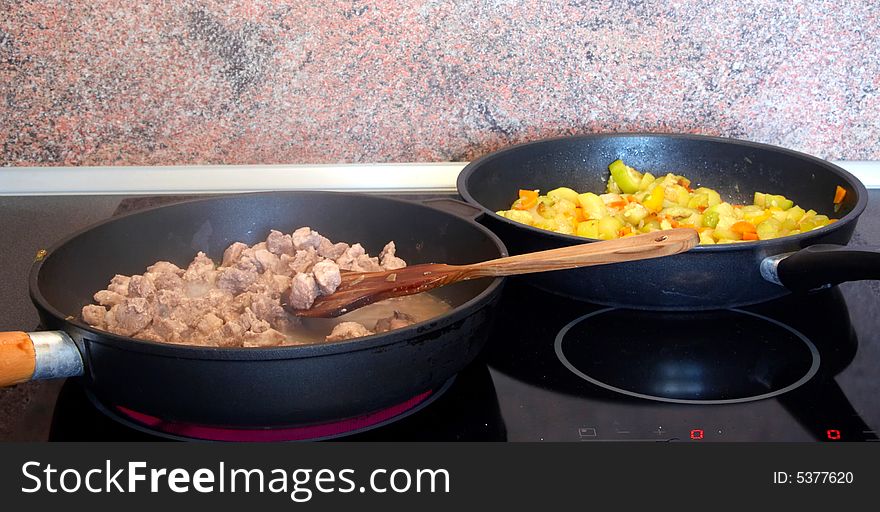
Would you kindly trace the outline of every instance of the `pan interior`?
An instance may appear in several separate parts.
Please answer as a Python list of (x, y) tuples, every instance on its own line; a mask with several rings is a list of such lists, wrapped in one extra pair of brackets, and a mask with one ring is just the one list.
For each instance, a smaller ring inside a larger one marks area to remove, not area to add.
[[(493, 238), (473, 222), (415, 203), (373, 196), (316, 192), (282, 192), (228, 196), (192, 201), (135, 213), (110, 220), (79, 233), (52, 250), (40, 266), (36, 280), (36, 291), (59, 317), (78, 316), (83, 306), (92, 302), (92, 294), (106, 286), (115, 274), (137, 274), (156, 261), (163, 260), (185, 267), (200, 250), (219, 263), (226, 247), (237, 240), (251, 245), (265, 239), (272, 228), (289, 234), (298, 227), (308, 226), (335, 241), (360, 242), (371, 255), (377, 255), (388, 241), (396, 242), (398, 255), (411, 264), (439, 262), (457, 264), (469, 263), (500, 257), (501, 250)], [(492, 280), (485, 279), (451, 285), (432, 293), (456, 307), (477, 296), (491, 284)]]
[[(497, 153), (475, 163), (470, 173), (465, 173), (458, 190), (492, 212), (509, 208), (519, 189), (540, 189), (543, 193), (563, 185), (581, 192), (592, 191), (600, 194), (606, 190), (609, 163), (619, 158), (639, 170), (659, 176), (671, 172), (691, 178), (693, 187), (704, 186), (715, 189), (726, 199), (734, 203), (751, 204), (755, 191), (784, 195), (803, 207), (833, 217), (841, 217), (856, 207), (858, 196), (853, 185), (831, 170), (827, 162), (778, 148), (717, 138), (658, 135), (601, 135), (547, 140), (515, 147)], [(848, 192), (839, 212), (833, 212), (833, 197), (837, 185), (843, 186)]]
[(661, 313), (609, 308), (579, 317), (561, 330), (556, 339), (556, 353), (564, 365), (576, 375), (602, 388), (633, 397), (666, 402), (702, 404), (736, 403), (764, 399), (791, 391), (812, 378), (819, 369), (819, 353), (811, 341), (790, 327), (761, 315), (740, 310), (688, 313)]

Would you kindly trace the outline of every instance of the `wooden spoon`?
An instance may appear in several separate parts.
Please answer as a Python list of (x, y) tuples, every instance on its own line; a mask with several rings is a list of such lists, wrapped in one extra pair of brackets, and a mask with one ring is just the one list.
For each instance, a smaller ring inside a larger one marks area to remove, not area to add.
[(286, 303), (282, 304), (291, 314), (302, 317), (336, 317), (380, 300), (419, 293), (435, 288), (460, 281), (483, 277), (498, 277), (648, 259), (685, 252), (699, 243), (699, 234), (693, 229), (679, 228), (605, 241), (589, 243), (508, 257), (466, 265), (422, 264), (389, 271), (365, 273), (343, 273), (342, 282), (334, 293), (318, 297), (310, 309), (296, 309)]

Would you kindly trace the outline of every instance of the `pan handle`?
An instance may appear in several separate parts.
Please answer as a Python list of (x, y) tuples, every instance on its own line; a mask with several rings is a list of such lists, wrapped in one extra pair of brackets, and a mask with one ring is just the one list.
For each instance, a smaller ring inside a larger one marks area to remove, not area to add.
[(84, 371), (83, 359), (79, 350), (74, 341), (64, 331), (18, 332), (0, 332), (0, 388), (29, 381), (80, 376)]
[(848, 281), (871, 280), (880, 280), (880, 250), (827, 244), (816, 244), (790, 254), (771, 257), (764, 260), (761, 265), (761, 272), (765, 279), (795, 291), (802, 292), (825, 288)]

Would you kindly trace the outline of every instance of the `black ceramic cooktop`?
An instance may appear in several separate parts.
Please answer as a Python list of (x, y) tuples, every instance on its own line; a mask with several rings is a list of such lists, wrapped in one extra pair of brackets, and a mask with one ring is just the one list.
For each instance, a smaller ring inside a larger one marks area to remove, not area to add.
[[(805, 296), (790, 296), (757, 306), (723, 311), (688, 313), (643, 312), (609, 308), (555, 296), (512, 278), (505, 288), (492, 336), (481, 357), (444, 387), (374, 424), (349, 435), (338, 430), (324, 437), (355, 440), (522, 441), (671, 441), (694, 442), (729, 441), (877, 441), (880, 430), (880, 314), (880, 286), (874, 282), (851, 283)], [(50, 419), (49, 440), (136, 440), (191, 439), (202, 433), (98, 410), (75, 379), (63, 385)], [(880, 239), (880, 219), (862, 218), (853, 243), (861, 246)], [(123, 202), (123, 210), (139, 206)]]

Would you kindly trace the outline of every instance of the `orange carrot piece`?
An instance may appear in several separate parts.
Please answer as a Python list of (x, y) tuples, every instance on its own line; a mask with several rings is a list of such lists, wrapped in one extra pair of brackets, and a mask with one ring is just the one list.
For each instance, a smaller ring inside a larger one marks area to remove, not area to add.
[(749, 233), (756, 233), (756, 226), (750, 222), (746, 221), (738, 221), (731, 226), (731, 231), (742, 234)]
[(846, 195), (846, 190), (842, 187), (838, 185), (836, 188), (833, 203), (835, 204), (839, 204), (842, 202)]
[(758, 240), (759, 238), (757, 234), (758, 233), (748, 232), (743, 232), (742, 235), (742, 239), (745, 240)]
[(519, 189), (519, 200), (518, 204), (514, 203), (514, 208), (521, 210), (527, 210), (531, 208), (537, 204), (538, 196), (538, 190), (527, 190)]

